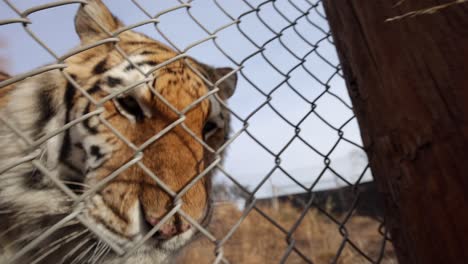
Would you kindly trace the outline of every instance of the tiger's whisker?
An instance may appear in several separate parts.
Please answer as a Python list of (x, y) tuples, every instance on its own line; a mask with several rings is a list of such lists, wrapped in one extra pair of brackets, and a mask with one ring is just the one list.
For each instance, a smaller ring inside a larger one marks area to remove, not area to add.
[(90, 237), (88, 237), (85, 239), (77, 245), (76, 244), (75, 248), (70, 251), (64, 256), (62, 258), (59, 263), (62, 264), (67, 263), (69, 262), (65, 262), (66, 260), (72, 256), (79, 250), (88, 242), (93, 238)]
[(40, 257), (30, 264), (35, 264), (40, 262), (40, 261), (54, 252), (60, 248), (65, 244), (70, 242), (89, 232), (88, 230), (84, 230), (84, 231), (76, 233), (74, 235), (66, 237), (67, 238), (64, 242), (62, 238), (60, 242), (60, 239), (57, 243), (57, 241), (54, 242), (56, 245), (51, 248), (50, 247), (50, 246), (46, 248), (50, 248), (45, 252), (39, 252), (34, 255), (33, 256), (33, 257), (40, 254)]
[[(92, 260), (91, 264), (94, 264), (98, 262), (101, 257), (105, 255), (105, 253), (109, 248), (109, 246), (100, 240), (99, 241), (100, 247), (96, 252), (96, 254), (92, 257), (93, 261)], [(90, 260), (91, 262), (91, 259)]]
[(11, 226), (5, 230), (1, 233), (0, 234), (0, 238), (4, 238), (2, 237), (4, 236), (13, 230), (23, 225), (25, 223), (23, 222), (19, 222)]
[(94, 250), (90, 257), (89, 257), (87, 262), (89, 263), (96, 255), (99, 250), (101, 249), (102, 245), (102, 244), (101, 240), (98, 240), (97, 243), (96, 247), (94, 247)]
[[(56, 245), (60, 246), (59, 247), (73, 240), (86, 233), (86, 232), (90, 232), (88, 230), (85, 230), (81, 231), (76, 231), (68, 235), (56, 240), (46, 247), (40, 250), (35, 254), (34, 253), (33, 257), (37, 255), (46, 256), (54, 252), (56, 250), (51, 250), (51, 248), (55, 248)], [(61, 242), (62, 245), (59, 245)]]
[[(34, 230), (36, 231), (29, 232), (22, 236), (12, 241), (4, 247), (6, 248), (10, 248), (14, 246), (19, 243), (23, 242), (28, 239), (32, 238), (41, 234), (41, 231), (39, 230)], [(69, 222), (63, 225), (61, 228), (63, 228), (75, 225), (79, 223), (78, 221), (73, 221), (75, 222)], [(21, 226), (29, 224), (27, 222), (27, 221), (24, 221), (18, 224)]]
[(97, 242), (95, 242), (93, 243), (85, 250), (73, 260), (70, 264), (75, 264), (82, 263), (78, 261), (81, 261), (93, 248), (94, 247), (96, 246)]
[(95, 259), (91, 264), (96, 264), (101, 260), (99, 259), (105, 258), (108, 254), (111, 248), (109, 247), (111, 246), (105, 245), (103, 248), (103, 249), (100, 255), (97, 257)]

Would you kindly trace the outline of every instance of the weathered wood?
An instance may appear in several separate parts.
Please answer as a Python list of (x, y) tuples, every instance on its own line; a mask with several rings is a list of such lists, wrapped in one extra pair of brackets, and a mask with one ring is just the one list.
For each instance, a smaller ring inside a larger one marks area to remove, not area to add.
[(399, 5), (395, 5), (399, 0), (373, 0), (369, 1), (345, 0), (323, 0), (347, 83), (361, 130), (364, 145), (368, 154), (375, 179), (385, 199), (387, 223), (401, 264), (468, 263), (468, 3), (455, 5), (430, 15), (424, 15), (388, 22), (384, 20), (412, 11), (452, 1), (430, 0), (406, 0)]

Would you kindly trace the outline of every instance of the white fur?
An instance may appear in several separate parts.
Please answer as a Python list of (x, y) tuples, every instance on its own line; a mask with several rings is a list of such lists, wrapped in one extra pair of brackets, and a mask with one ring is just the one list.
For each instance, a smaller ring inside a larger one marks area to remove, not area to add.
[[(32, 210), (35, 212), (64, 212), (61, 204), (66, 198), (63, 193), (57, 190), (33, 190), (24, 188), (21, 183), (22, 178), (18, 176), (29, 172), (34, 169), (31, 163), (23, 163), (0, 175), (2, 191), (0, 193), (0, 200), (14, 205), (23, 210)], [(11, 99), (6, 108), (0, 110), (0, 114), (6, 117), (17, 128), (30, 138), (32, 137), (34, 124), (38, 118), (38, 105), (35, 99), (37, 93), (40, 88), (32, 79), (21, 84), (11, 95)], [(0, 160), (1, 164), (5, 164), (25, 156), (37, 149), (31, 149), (9, 128), (2, 124), (0, 125), (0, 144), (3, 148), (0, 152)], [(47, 154), (47, 159), (43, 164), (49, 169), (51, 174), (57, 174), (58, 167), (57, 164), (58, 151), (60, 148), (61, 134), (52, 138), (46, 143), (38, 147), (41, 151)], [(45, 134), (53, 131), (59, 128), (60, 120), (58, 119), (63, 118), (64, 109), (60, 109), (56, 119), (48, 123), (44, 129)]]

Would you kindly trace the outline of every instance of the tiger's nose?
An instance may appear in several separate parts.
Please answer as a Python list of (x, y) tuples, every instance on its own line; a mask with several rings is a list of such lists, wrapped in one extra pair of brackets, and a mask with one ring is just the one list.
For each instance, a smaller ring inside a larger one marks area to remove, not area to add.
[[(183, 233), (190, 229), (191, 225), (185, 222), (180, 219), (169, 219), (164, 223), (160, 226), (159, 230), (155, 233), (154, 237), (157, 239), (167, 240), (175, 236)], [(150, 227), (151, 228), (157, 225), (161, 222), (161, 218), (148, 216), (147, 215), (146, 220), (147, 223)]]

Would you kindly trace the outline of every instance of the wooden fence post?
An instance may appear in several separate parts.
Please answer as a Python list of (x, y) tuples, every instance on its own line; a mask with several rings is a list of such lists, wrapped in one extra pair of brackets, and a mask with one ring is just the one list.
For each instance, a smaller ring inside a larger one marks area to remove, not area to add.
[(363, 140), (377, 184), (384, 197), (387, 223), (401, 264), (468, 263), (468, 2), (441, 9), (436, 13), (404, 18), (386, 22), (386, 18), (391, 18), (408, 12), (455, 1), (451, 0), (370, 0), (366, 1), (348, 0), (324, 0), (324, 4), (349, 91), (361, 130)]

